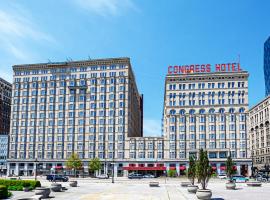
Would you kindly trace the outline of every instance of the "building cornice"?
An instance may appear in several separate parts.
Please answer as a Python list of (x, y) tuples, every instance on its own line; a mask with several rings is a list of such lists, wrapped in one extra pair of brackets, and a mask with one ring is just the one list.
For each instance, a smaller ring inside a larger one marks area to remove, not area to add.
[(102, 65), (121, 64), (129, 64), (130, 66), (130, 58), (126, 57), (121, 57), (119, 58), (113, 58), (99, 59), (85, 60), (77, 61), (57, 62), (42, 63), (34, 64), (28, 64), (14, 65), (13, 68), (14, 71), (19, 70), (24, 70), (43, 69), (48, 69), (58, 67), (58, 68), (63, 67), (78, 67), (91, 66)]

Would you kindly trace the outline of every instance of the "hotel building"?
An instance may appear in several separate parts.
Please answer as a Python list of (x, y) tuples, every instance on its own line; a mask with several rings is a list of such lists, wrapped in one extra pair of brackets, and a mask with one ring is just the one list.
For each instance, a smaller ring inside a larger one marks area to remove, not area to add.
[[(77, 153), (84, 163), (84, 168), (87, 170), (89, 160), (95, 157), (100, 158), (104, 165), (105, 171), (112, 162), (122, 161), (129, 157), (127, 138), (130, 137), (142, 137), (142, 98), (138, 91), (129, 58), (114, 58), (112, 59), (103, 59), (69, 62), (64, 62), (37, 64), (17, 65), (13, 66), (14, 72), (12, 110), (9, 150), (8, 169), (8, 174), (31, 175), (35, 172), (35, 163), (38, 162), (38, 170), (45, 172), (54, 169), (59, 169), (64, 168), (65, 162), (73, 152)], [(117, 173), (117, 167), (121, 168), (122, 164), (114, 165), (114, 169)]]
[(248, 98), (248, 74), (245, 70), (238, 72), (226, 72), (204, 73), (170, 74), (166, 76), (164, 101), (163, 122), (163, 130), (165, 142), (164, 153), (164, 160), (170, 161), (172, 166), (174, 162), (176, 168), (187, 165), (190, 156), (197, 156), (198, 151), (202, 148), (207, 150), (212, 167), (219, 173), (225, 171), (225, 160), (230, 154), (236, 164), (238, 173), (240, 174), (247, 175), (251, 172), (251, 163), (247, 130)]
[(12, 85), (8, 82), (1, 78), (0, 79), (0, 173), (5, 173), (6, 169), (6, 163), (8, 148), (8, 136), (10, 129), (10, 120), (11, 100), (11, 95)]
[(207, 149), (212, 167), (219, 173), (224, 172), (226, 157), (231, 155), (237, 166), (238, 173), (246, 175), (250, 173), (251, 163), (247, 133), (248, 87), (248, 73), (244, 71), (236, 72), (230, 72), (175, 74), (167, 74), (165, 81), (164, 107), (162, 124), (163, 132), (162, 137), (143, 137), (142, 131), (143, 105), (143, 98), (138, 91), (129, 58), (116, 58), (69, 62), (22, 65), (13, 66), (14, 73), (13, 94), (8, 166), (8, 174), (31, 175), (35, 170), (36, 162), (39, 172), (48, 173), (52, 170), (65, 170), (65, 162), (73, 152), (77, 153), (84, 163), (84, 171), (88, 172), (88, 162), (95, 157), (100, 158), (102, 165), (101, 174), (114, 172), (114, 176), (126, 176), (131, 172), (163, 174), (170, 169), (176, 170), (178, 175), (183, 173), (187, 169), (189, 156), (197, 156), (197, 152), (201, 148)]
[(249, 110), (249, 132), (251, 151), (251, 156), (253, 163), (254, 168), (259, 170), (260, 169), (264, 169), (266, 164), (267, 165), (269, 166), (270, 162), (270, 139), (269, 122), (270, 114), (269, 116), (270, 102), (270, 96), (267, 97)]

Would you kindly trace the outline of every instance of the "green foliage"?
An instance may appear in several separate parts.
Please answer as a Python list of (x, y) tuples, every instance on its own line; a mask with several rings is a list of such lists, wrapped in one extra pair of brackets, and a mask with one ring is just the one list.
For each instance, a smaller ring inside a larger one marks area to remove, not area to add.
[(9, 189), (7, 190), (22, 191), (23, 189), (23, 187), (30, 187), (28, 188), (33, 189), (37, 187), (40, 187), (41, 185), (40, 181), (30, 180), (12, 180), (4, 179), (0, 179), (0, 185), (3, 185), (7, 187)]
[(194, 181), (196, 176), (196, 162), (193, 156), (190, 156), (189, 161), (188, 176), (189, 180), (190, 180), (192, 185), (194, 185)]
[(3, 199), (8, 197), (8, 190), (6, 186), (4, 185), (0, 185), (0, 199)]
[(211, 175), (212, 178), (216, 178), (217, 177), (217, 173), (215, 172), (214, 171)]
[(89, 163), (89, 170), (93, 172), (101, 169), (101, 163), (99, 159), (100, 158), (93, 158)]
[(8, 196), (6, 197), (11, 197), (13, 195), (12, 192), (8, 191)]
[(208, 182), (211, 176), (212, 172), (212, 168), (209, 164), (209, 160), (208, 158), (207, 151), (205, 151), (202, 149), (200, 149), (199, 153), (199, 157), (197, 161), (196, 168), (196, 175), (198, 179), (198, 182), (200, 182), (202, 187), (202, 189), (206, 189), (207, 185)]
[(74, 153), (70, 156), (72, 157), (69, 157), (66, 163), (67, 168), (74, 169), (74, 170), (78, 170), (82, 168), (82, 162), (78, 155), (79, 154)]
[(183, 174), (186, 176), (188, 174), (188, 170), (184, 170)]
[(175, 177), (176, 175), (176, 170), (168, 170), (168, 176), (171, 177)]
[(17, 185), (13, 186), (8, 186), (8, 190), (13, 191), (23, 191), (23, 186), (19, 185), (15, 186)]
[(232, 181), (232, 177), (236, 172), (236, 170), (234, 168), (235, 163), (233, 161), (230, 155), (228, 158), (227, 156), (226, 165), (226, 174), (230, 181)]

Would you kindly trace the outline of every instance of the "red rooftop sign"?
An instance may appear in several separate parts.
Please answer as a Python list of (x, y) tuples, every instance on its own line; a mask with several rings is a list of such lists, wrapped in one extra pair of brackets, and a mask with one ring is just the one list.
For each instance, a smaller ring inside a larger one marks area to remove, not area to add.
[[(191, 65), (183, 65), (169, 66), (168, 69), (168, 74), (177, 74), (194, 73), (205, 73), (212, 72), (212, 68), (211, 64), (193, 64)], [(240, 68), (240, 63), (227, 63), (225, 64), (215, 64), (214, 68), (215, 72), (237, 72), (242, 71), (241, 66)]]

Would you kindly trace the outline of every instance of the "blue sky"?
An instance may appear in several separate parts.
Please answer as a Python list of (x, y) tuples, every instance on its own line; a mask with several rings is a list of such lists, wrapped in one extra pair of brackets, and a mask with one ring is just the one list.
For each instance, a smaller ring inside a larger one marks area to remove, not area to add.
[(12, 65), (17, 64), (56, 61), (64, 61), (68, 58), (75, 60), (91, 58), (122, 57), (130, 57), (140, 92), (144, 94), (144, 135), (160, 135), (164, 89), (164, 80), (168, 65), (219, 63), (237, 62), (240, 54), (241, 67), (250, 72), (249, 85), (249, 98), (250, 106), (261, 100), (264, 96), (263, 57), (263, 44), (270, 34), (270, 0), (218, 0), (168, 0), (164, 1), (148, 0), (50, 0), (43, 1), (29, 0), (6, 1), (0, 0), (0, 76), (10, 81), (12, 80)]

